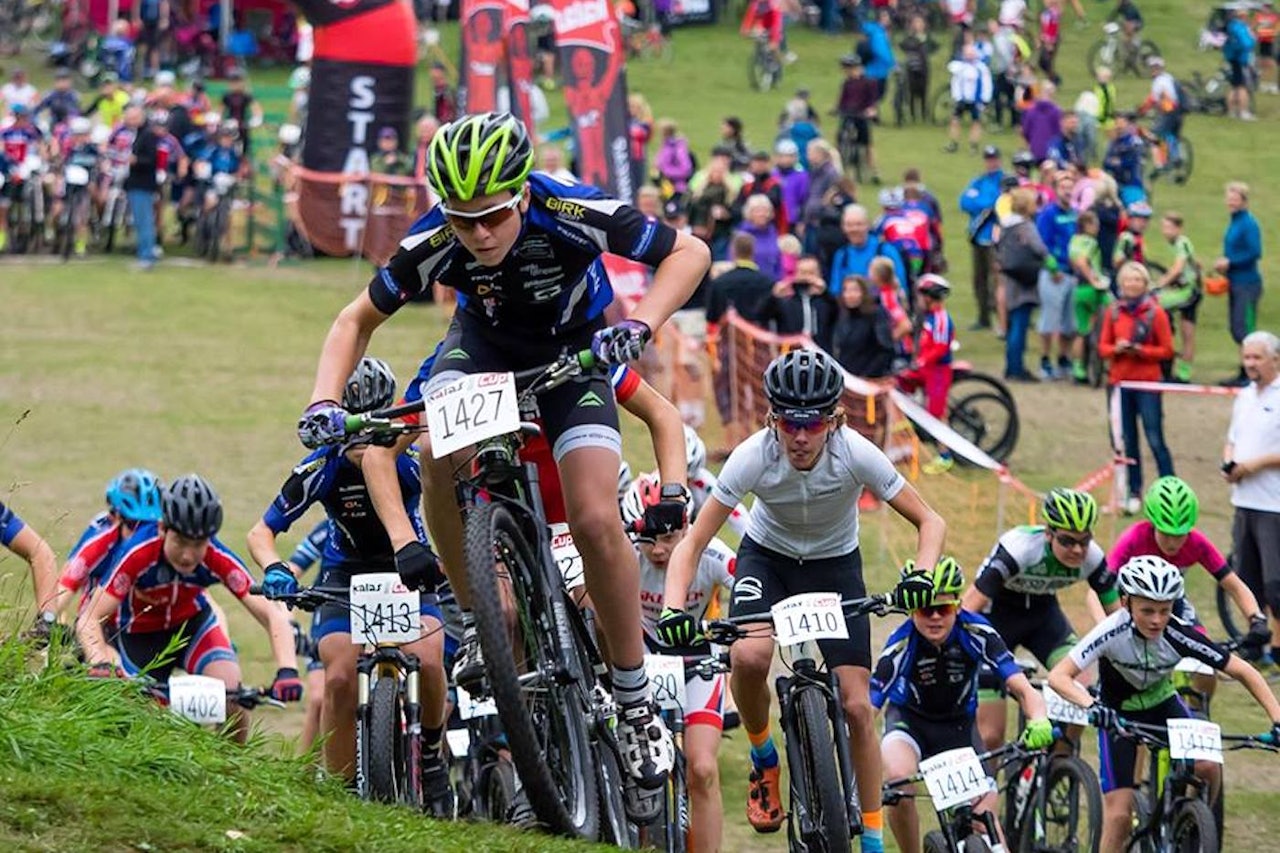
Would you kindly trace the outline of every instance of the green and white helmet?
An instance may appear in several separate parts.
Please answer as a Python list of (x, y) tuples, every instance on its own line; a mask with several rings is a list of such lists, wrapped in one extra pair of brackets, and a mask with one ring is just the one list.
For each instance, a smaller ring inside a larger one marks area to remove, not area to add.
[(486, 112), (464, 116), (441, 127), (432, 138), (428, 154), (427, 174), (433, 189), (443, 200), (465, 201), (506, 191), (518, 192), (534, 167), (535, 156), (532, 144), (524, 124), (509, 113)]
[(1089, 532), (1097, 521), (1098, 510), (1096, 502), (1092, 496), (1085, 492), (1060, 487), (1052, 489), (1046, 494), (1042, 507), (1042, 516), (1047, 525), (1052, 528), (1077, 532)]

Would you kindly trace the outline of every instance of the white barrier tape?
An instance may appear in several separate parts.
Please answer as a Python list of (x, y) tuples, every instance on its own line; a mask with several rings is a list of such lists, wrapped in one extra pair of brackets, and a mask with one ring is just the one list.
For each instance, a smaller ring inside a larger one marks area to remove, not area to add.
[(1183, 394), (1221, 396), (1234, 396), (1239, 393), (1240, 388), (1187, 384), (1129, 380), (1118, 383), (1116, 387), (1128, 390)]
[(947, 425), (933, 416), (922, 406), (909, 396), (895, 389), (889, 389), (889, 395), (903, 415), (953, 452), (975, 465), (996, 472), (1000, 471), (1003, 467), (1000, 463)]

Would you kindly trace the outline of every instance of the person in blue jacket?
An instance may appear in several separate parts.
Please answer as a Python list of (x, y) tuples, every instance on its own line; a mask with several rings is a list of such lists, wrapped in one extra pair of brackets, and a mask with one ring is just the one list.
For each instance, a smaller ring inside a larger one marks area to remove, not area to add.
[(1120, 201), (1125, 206), (1148, 199), (1143, 181), (1142, 168), (1144, 143), (1134, 124), (1135, 115), (1131, 112), (1118, 112), (1115, 117), (1114, 137), (1108, 146), (1104, 155), (1103, 167), (1115, 180), (1118, 188)]
[[(1226, 185), (1225, 201), (1230, 217), (1223, 239), (1223, 255), (1214, 262), (1214, 270), (1226, 276), (1229, 286), (1229, 323), (1232, 337), (1238, 346), (1245, 337), (1256, 329), (1257, 306), (1262, 293), (1263, 284), (1259, 267), (1263, 246), (1259, 223), (1248, 208), (1250, 189), (1244, 182), (1232, 182)], [(1223, 384), (1244, 386), (1249, 383), (1241, 366), (1237, 376), (1224, 380)]]
[(994, 243), (994, 230), (998, 220), (995, 210), (996, 202), (1000, 196), (1004, 175), (1001, 164), (1001, 152), (995, 145), (987, 145), (983, 151), (985, 172), (972, 179), (959, 199), (959, 209), (970, 217), (967, 232), (972, 249), (972, 261), (973, 289), (978, 312), (976, 322), (969, 329), (973, 331), (991, 329), (991, 315), (994, 305), (995, 284)]
[(865, 37), (866, 51), (870, 57), (865, 63), (865, 71), (867, 78), (876, 81), (879, 91), (877, 100), (882, 100), (886, 92), (888, 79), (896, 65), (892, 44), (889, 34), (891, 27), (890, 11), (886, 8), (880, 10), (874, 19), (865, 21), (862, 25), (862, 32)]
[(868, 276), (871, 263), (878, 255), (892, 260), (899, 285), (905, 288), (908, 281), (906, 266), (898, 249), (871, 232), (871, 225), (867, 210), (860, 205), (852, 204), (844, 208), (841, 220), (841, 227), (848, 241), (834, 253), (830, 274), (827, 279), (830, 293), (839, 298), (845, 277), (852, 275)]
[(1249, 76), (1252, 72), (1256, 39), (1249, 25), (1249, 9), (1242, 4), (1240, 8), (1234, 9), (1226, 28), (1226, 39), (1222, 48), (1223, 56), (1229, 67), (1229, 82), (1232, 88), (1228, 95), (1228, 110), (1229, 116), (1250, 122), (1256, 118), (1249, 108)]
[[(1038, 327), (1042, 343), (1040, 378), (1050, 380), (1059, 375), (1069, 375), (1071, 370), (1070, 341), (1076, 330), (1072, 298), (1074, 293), (1075, 280), (1069, 258), (1069, 244), (1076, 231), (1076, 212), (1070, 203), (1076, 182), (1068, 172), (1060, 172), (1054, 182), (1055, 200), (1044, 206), (1036, 218), (1036, 228), (1049, 253), (1039, 277), (1038, 287), (1041, 309)], [(1056, 349), (1058, 357), (1056, 370), (1052, 359), (1052, 352)]]

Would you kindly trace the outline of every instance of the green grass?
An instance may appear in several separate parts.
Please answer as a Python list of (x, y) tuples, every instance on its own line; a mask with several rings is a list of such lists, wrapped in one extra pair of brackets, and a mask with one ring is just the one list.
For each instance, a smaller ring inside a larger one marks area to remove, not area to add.
[[(328, 261), (271, 270), (255, 265), (212, 268), (168, 263), (143, 276), (119, 258), (71, 264), (0, 262), (0, 296), (6, 327), (0, 349), (0, 494), (63, 554), (101, 502), (102, 486), (120, 468), (145, 464), (170, 477), (194, 469), (210, 477), (227, 503), (225, 540), (237, 550), (301, 452), (292, 425), (309, 392), (318, 349), (334, 313), (368, 280), (369, 267), (361, 261)], [(85, 685), (62, 674), (17, 677), (12, 660), (0, 661), (0, 844), (43, 849), (229, 846), (228, 828), (248, 833), (250, 845), (317, 846), (392, 849), (399, 843), (433, 850), (448, 842), (409, 834), (434, 831), (427, 822), (362, 805), (313, 784), (299, 766), (278, 757), (285, 745), (269, 738), (245, 752), (172, 723), (100, 685)], [(677, 31), (674, 64), (634, 64), (628, 71), (631, 89), (645, 94), (658, 114), (676, 118), (702, 155), (712, 146), (723, 114), (742, 116), (749, 140), (767, 145), (777, 113), (794, 87), (810, 87), (821, 109), (833, 101), (840, 81), (835, 60), (852, 42), (794, 29), (791, 46), (802, 59), (788, 68), (781, 94), (748, 91), (744, 71), (750, 49), (733, 24)], [(1186, 187), (1159, 187), (1154, 206), (1182, 210), (1203, 261), (1217, 256), (1223, 226), (1222, 183), (1238, 177), (1255, 183), (1254, 210), (1269, 236), (1280, 210), (1270, 179), (1280, 162), (1270, 143), (1280, 100), (1260, 95), (1257, 125), (1192, 116), (1185, 131), (1196, 147), (1198, 171)], [(1024, 434), (1012, 468), (1034, 488), (1074, 482), (1109, 459), (1103, 396), (1096, 391), (1056, 386), (1017, 389)], [(881, 128), (876, 140), (886, 177), (918, 165), (946, 208), (946, 233), (957, 291), (952, 307), (962, 329), (972, 317), (967, 250), (955, 199), (981, 164), (968, 154), (942, 155), (942, 130)], [(1229, 542), (1230, 506), (1215, 467), (1229, 414), (1229, 403), (1215, 397), (1167, 399), (1167, 436), (1179, 470), (1201, 493), (1205, 530), (1221, 545)], [(948, 545), (968, 568), (976, 566), (1000, 530), (1027, 517), (1028, 503), (983, 474), (962, 472), (917, 484), (949, 521)], [(1265, 849), (1280, 830), (1273, 759), (1257, 753), (1235, 753), (1228, 758), (1228, 850)], [(1194, 51), (1194, 37), (1210, 4), (1164, 2), (1144, 5), (1149, 31), (1177, 73), (1211, 69), (1219, 57)], [(437, 308), (412, 306), (378, 332), (370, 351), (387, 359), (406, 382), (448, 319)], [(743, 821), (746, 743), (739, 734), (722, 748), (727, 850), (777, 850), (785, 841), (752, 834)], [(863, 524), (869, 588), (885, 588), (912, 545), (906, 524), (877, 512)], [(1202, 309), (1197, 377), (1211, 381), (1231, 371), (1236, 354), (1225, 329), (1225, 300), (1208, 300)], [(242, 610), (223, 597), (250, 683), (266, 683), (273, 670), (264, 635)], [(1064, 105), (1084, 86), (1083, 53), (1101, 30), (1068, 26), (1060, 65)], [(1261, 730), (1265, 721), (1239, 687), (1223, 685), (1214, 711), (1228, 730)], [(541, 840), (452, 827), (448, 837), (475, 849), (522, 849)], [(991, 336), (961, 334), (965, 355), (986, 370), (999, 371), (1001, 347)], [(8, 555), (0, 557), (1, 586), (19, 606), (29, 601), (24, 567)], [(298, 709), (258, 715), (264, 728), (288, 737), (301, 727)], [(214, 766), (237, 776), (243, 799), (202, 787)], [(648, 464), (649, 444), (626, 420), (625, 448), (634, 466)], [(1212, 609), (1208, 579), (1196, 572), (1190, 589), (1201, 610)], [(1140, 101), (1146, 83), (1121, 79), (1122, 101)], [(1274, 297), (1262, 302), (1262, 327), (1280, 328)], [(1098, 535), (1108, 545), (1123, 523), (1108, 517)], [(261, 86), (280, 84), (282, 71), (254, 72)], [(1275, 254), (1263, 258), (1267, 281), (1280, 280)], [(994, 137), (1007, 154), (1019, 145), (1011, 134)], [(1083, 628), (1078, 596), (1070, 596), (1071, 611)], [(1091, 2), (1087, 10), (1097, 20), (1108, 6)], [(551, 94), (557, 121), (563, 121), (563, 101)], [(720, 436), (714, 418), (706, 433), (713, 446)]]

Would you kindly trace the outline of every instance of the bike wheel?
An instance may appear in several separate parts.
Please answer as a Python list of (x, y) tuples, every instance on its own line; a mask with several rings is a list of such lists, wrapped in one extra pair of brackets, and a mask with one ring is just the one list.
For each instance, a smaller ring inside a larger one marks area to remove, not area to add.
[(1145, 72), (1149, 66), (1148, 61), (1162, 56), (1160, 49), (1153, 41), (1147, 40), (1143, 40), (1138, 49), (1138, 64), (1140, 71)]
[[(537, 818), (555, 833), (595, 839), (600, 816), (588, 728), (588, 690), (582, 656), (574, 641), (561, 598), (555, 598), (560, 588), (558, 572), (553, 586), (510, 509), (491, 503), (469, 507), (465, 525), (465, 559), (478, 633), (486, 665), (487, 677), (524, 791)], [(502, 603), (500, 579), (510, 578), (520, 637), (518, 648), (513, 648)]]
[(935, 829), (926, 833), (923, 840), (923, 849), (924, 853), (952, 853), (951, 849), (944, 834), (939, 830)]
[(1177, 161), (1170, 164), (1170, 171), (1175, 184), (1184, 184), (1190, 179), (1194, 168), (1194, 147), (1186, 137), (1178, 137), (1179, 157)]
[(1087, 70), (1091, 76), (1096, 74), (1097, 68), (1104, 66), (1113, 66), (1115, 49), (1113, 44), (1107, 39), (1103, 39), (1096, 42), (1090, 47), (1086, 57), (1086, 64)]
[(1085, 346), (1085, 368), (1089, 386), (1096, 389), (1101, 388), (1107, 376), (1107, 366), (1098, 349), (1098, 342), (1099, 330), (1096, 325), (1086, 339)]
[(600, 842), (628, 850), (633, 847), (631, 829), (627, 819), (623, 794), (623, 780), (621, 767), (614, 751), (606, 745), (596, 750), (599, 760), (598, 769), (598, 784), (601, 811)]
[(950, 123), (954, 110), (954, 103), (952, 99), (949, 85), (943, 84), (935, 93), (930, 102), (930, 115), (933, 125), (941, 127), (946, 126)]
[(1216, 853), (1220, 849), (1218, 835), (1212, 812), (1207, 804), (1200, 799), (1188, 798), (1175, 802), (1172, 830), (1172, 850), (1176, 853)]
[(390, 676), (376, 678), (371, 688), (366, 729), (366, 782), (369, 798), (375, 801), (387, 803), (401, 802), (409, 789), (405, 770), (407, 763), (402, 733), (403, 714), (398, 681)]
[(506, 822), (516, 795), (516, 784), (515, 769), (510, 761), (500, 758), (496, 758), (484, 771), (482, 781), (484, 810), (483, 817), (491, 822), (500, 824)]
[[(1148, 825), (1152, 815), (1152, 807), (1150, 799), (1146, 790), (1140, 789), (1134, 791), (1133, 825), (1135, 833)], [(1131, 853), (1157, 853), (1156, 849), (1155, 840), (1150, 834), (1145, 834), (1137, 842), (1131, 842), (1127, 850)]]
[(1043, 814), (1032, 814), (1032, 819), (1024, 824), (1020, 841), (1020, 853), (1070, 853), (1099, 849), (1102, 824), (1102, 796), (1097, 776), (1089, 765), (1074, 756), (1057, 756), (1050, 761), (1044, 782)]
[(1016, 409), (1004, 398), (990, 392), (978, 392), (962, 398), (949, 406), (947, 421), (950, 427), (998, 462), (1006, 461), (1016, 446), (1019, 429), (1019, 423)]
[(951, 400), (957, 400), (975, 393), (983, 391), (995, 393), (1013, 403), (1014, 399), (1012, 392), (1004, 382), (994, 376), (966, 368), (962, 370), (958, 370), (954, 373), (950, 396)]
[(648, 829), (648, 845), (661, 853), (683, 853), (687, 848), (688, 817), (689, 812), (683, 755), (677, 752), (675, 765), (665, 788), (662, 818)]
[(983, 837), (975, 834), (969, 836), (964, 839), (960, 847), (961, 853), (990, 853), (991, 847)]
[[(838, 773), (826, 693), (815, 687), (801, 687), (792, 695), (793, 711), (796, 729), (791, 735), (799, 738), (799, 751), (804, 767), (789, 769), (793, 776), (791, 787), (793, 801), (800, 794), (806, 801), (801, 805), (807, 809), (816, 836), (801, 839), (809, 850), (848, 850), (851, 844), (848, 817), (843, 797), (843, 788)], [(793, 822), (798, 808), (794, 801), (791, 809)]]

